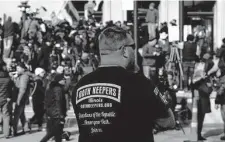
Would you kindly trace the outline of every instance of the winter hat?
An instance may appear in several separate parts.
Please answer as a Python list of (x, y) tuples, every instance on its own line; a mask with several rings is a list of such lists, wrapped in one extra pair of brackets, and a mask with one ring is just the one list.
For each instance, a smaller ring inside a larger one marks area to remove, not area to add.
[(56, 70), (57, 73), (62, 74), (64, 70), (63, 66), (58, 66), (58, 68)]
[(35, 71), (35, 75), (38, 76), (43, 72), (45, 72), (45, 70), (41, 68), (36, 68)]
[(54, 77), (53, 81), (58, 82), (64, 79), (64, 76), (61, 74), (56, 74)]

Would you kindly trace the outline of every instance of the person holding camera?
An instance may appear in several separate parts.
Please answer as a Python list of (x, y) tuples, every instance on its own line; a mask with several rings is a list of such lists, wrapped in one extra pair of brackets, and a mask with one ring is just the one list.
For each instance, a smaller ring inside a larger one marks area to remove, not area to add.
[(155, 81), (156, 81), (157, 73), (157, 60), (160, 55), (160, 53), (159, 49), (156, 45), (156, 39), (153, 39), (148, 42), (148, 43), (143, 46), (143, 50), (142, 54), (143, 60), (142, 64), (143, 66), (143, 70), (145, 77), (153, 79)]

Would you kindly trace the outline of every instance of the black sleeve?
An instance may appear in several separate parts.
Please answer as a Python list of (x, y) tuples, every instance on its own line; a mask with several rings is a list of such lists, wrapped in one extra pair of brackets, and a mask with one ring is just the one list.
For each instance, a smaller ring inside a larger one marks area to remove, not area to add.
[(43, 93), (45, 93), (45, 90), (43, 86), (43, 82), (40, 80), (35, 81), (37, 82), (37, 89), (41, 91)]
[(170, 108), (169, 107), (169, 103), (167, 99), (163, 97), (161, 90), (158, 89), (158, 87), (151, 83), (151, 87), (149, 87), (149, 95), (151, 107), (150, 105), (152, 114), (151, 114), (154, 120), (156, 120), (157, 123), (157, 119), (162, 118), (166, 118), (164, 119), (163, 120), (163, 124), (167, 124), (169, 127), (173, 128), (175, 125), (175, 121), (173, 113), (169, 113), (172, 112)]
[(9, 82), (8, 90), (9, 92), (8, 96), (9, 94), (8, 98), (12, 99), (13, 90), (11, 89), (14, 87), (14, 83), (11, 79)]
[(63, 95), (64, 95), (62, 89), (63, 88), (57, 87), (54, 88), (54, 92), (56, 103), (56, 110), (57, 108), (59, 112), (60, 118), (64, 118), (65, 116), (64, 108)]
[(153, 112), (154, 112), (153, 117), (153, 118), (157, 119), (158, 118), (162, 118), (167, 117), (167, 113), (169, 106), (168, 100), (165, 98), (164, 97), (158, 87), (156, 87), (151, 81), (147, 81), (149, 82), (146, 82), (146, 87), (144, 87), (148, 90), (146, 90), (150, 104), (150, 106)]

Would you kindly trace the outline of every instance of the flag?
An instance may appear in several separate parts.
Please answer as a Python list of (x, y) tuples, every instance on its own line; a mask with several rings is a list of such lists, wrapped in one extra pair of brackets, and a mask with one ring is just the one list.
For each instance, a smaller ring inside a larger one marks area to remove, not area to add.
[(72, 18), (73, 22), (75, 21), (79, 21), (80, 18), (78, 12), (74, 6), (72, 2), (73, 1), (67, 1), (67, 3), (65, 7), (65, 9), (71, 18)]

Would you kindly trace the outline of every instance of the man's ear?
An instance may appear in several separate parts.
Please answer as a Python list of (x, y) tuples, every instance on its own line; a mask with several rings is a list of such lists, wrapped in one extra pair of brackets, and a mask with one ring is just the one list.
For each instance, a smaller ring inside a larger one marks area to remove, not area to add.
[(124, 58), (128, 58), (128, 51), (126, 46), (124, 46), (120, 49), (122, 50), (122, 55)]

